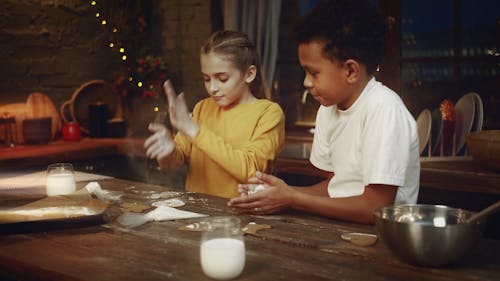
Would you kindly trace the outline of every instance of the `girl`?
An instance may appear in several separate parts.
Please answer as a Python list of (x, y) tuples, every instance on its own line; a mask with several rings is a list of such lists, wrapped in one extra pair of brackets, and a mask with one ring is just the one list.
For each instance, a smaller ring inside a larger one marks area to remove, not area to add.
[(209, 96), (195, 105), (192, 119), (189, 115), (183, 92), (177, 96), (169, 80), (164, 84), (169, 106), (169, 115), (172, 126), (178, 131), (174, 139), (171, 133), (165, 126), (153, 123), (148, 126), (153, 135), (144, 142), (147, 156), (158, 161), (161, 169), (171, 169), (183, 164), (190, 164), (186, 182), (186, 190), (210, 194), (228, 198), (238, 196), (237, 184), (245, 182), (259, 170), (271, 171), (272, 162), (284, 143), (284, 115), (279, 105), (264, 98), (269, 96), (261, 70), (260, 59), (255, 47), (244, 33), (232, 31), (219, 31), (214, 33), (202, 47), (200, 52), (201, 70), (205, 88)]

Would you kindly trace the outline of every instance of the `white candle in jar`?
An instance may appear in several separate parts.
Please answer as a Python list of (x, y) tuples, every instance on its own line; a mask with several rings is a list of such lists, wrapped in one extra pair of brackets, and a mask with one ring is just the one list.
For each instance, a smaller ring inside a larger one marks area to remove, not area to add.
[(231, 238), (218, 238), (207, 240), (202, 242), (200, 249), (200, 256), (203, 272), (208, 276), (215, 279), (226, 280), (234, 278), (242, 273), (245, 263), (245, 245), (243, 240)]
[(63, 195), (74, 193), (76, 190), (76, 186), (74, 176), (72, 172), (66, 172), (64, 173), (59, 173), (51, 174), (47, 175), (46, 187), (46, 191), (48, 196)]

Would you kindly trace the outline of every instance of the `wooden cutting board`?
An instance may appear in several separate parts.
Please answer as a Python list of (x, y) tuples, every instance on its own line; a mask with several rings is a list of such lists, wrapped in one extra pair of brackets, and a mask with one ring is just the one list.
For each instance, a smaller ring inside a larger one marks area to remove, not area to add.
[(51, 99), (46, 95), (42, 93), (36, 92), (30, 94), (27, 99), (26, 104), (26, 118), (33, 118), (52, 117), (52, 140), (55, 136), (61, 130), (62, 126), (62, 122), (57, 109)]
[[(23, 143), (24, 141), (23, 137), (22, 124), (24, 119), (26, 119), (26, 103), (22, 102), (23, 103), (11, 103), (3, 105), (0, 105), (0, 114), (7, 114), (11, 116), (14, 116), (16, 120), (16, 127), (15, 127), (17, 139), (16, 140), (17, 143)], [(4, 130), (0, 131), (0, 139), (4, 138)]]

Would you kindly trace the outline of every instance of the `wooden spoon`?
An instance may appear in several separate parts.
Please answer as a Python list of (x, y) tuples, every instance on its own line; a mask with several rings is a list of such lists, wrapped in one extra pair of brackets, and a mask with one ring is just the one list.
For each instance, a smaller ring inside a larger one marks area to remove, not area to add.
[(484, 218), (500, 210), (500, 201), (497, 201), (497, 202), (484, 209), (481, 211), (474, 214), (469, 218), (464, 222), (466, 223), (473, 223), (480, 219)]

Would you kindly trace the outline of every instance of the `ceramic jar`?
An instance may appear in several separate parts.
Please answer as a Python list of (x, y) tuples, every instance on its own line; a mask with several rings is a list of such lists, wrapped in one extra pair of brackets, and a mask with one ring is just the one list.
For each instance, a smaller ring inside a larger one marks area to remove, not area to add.
[(68, 123), (64, 123), (62, 131), (62, 136), (65, 141), (79, 141), (81, 138), (81, 130), (79, 124), (76, 122), (66, 122)]

